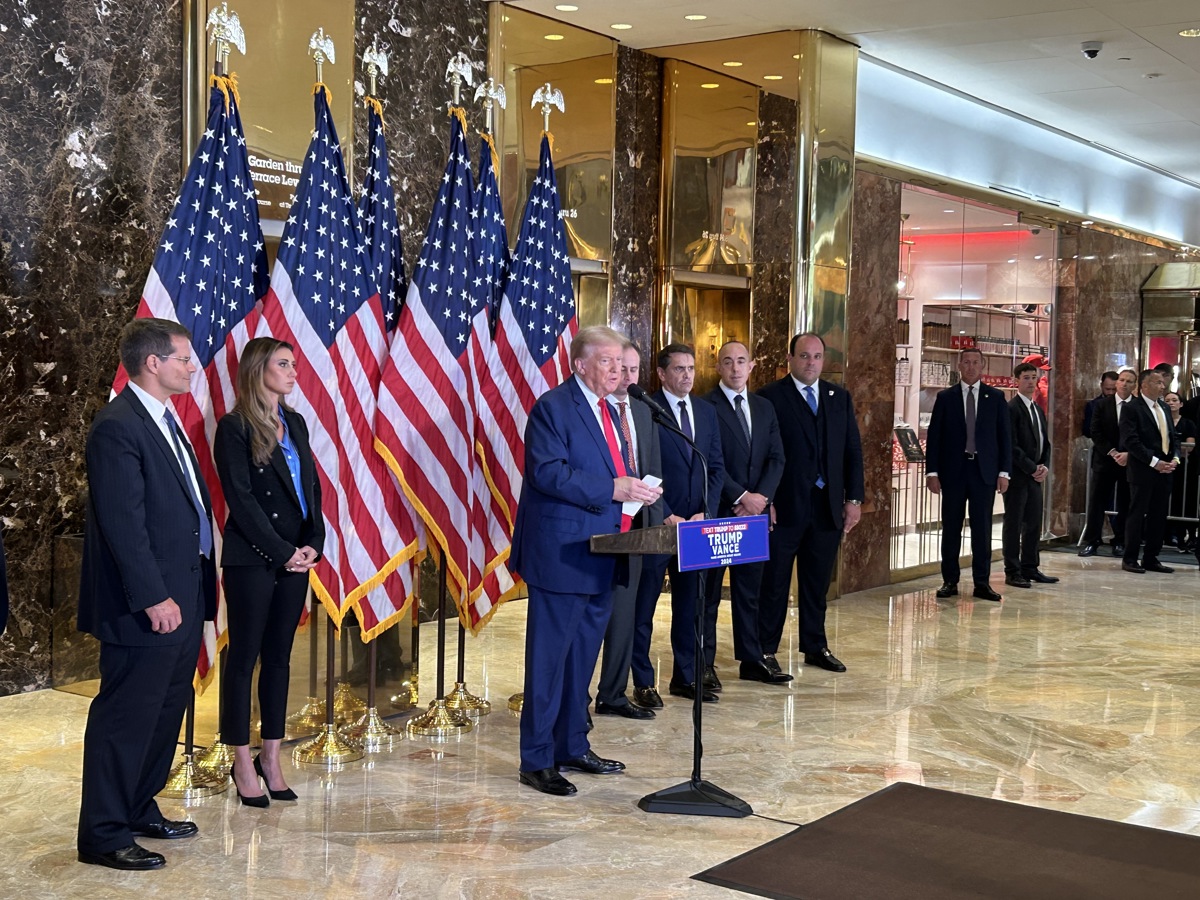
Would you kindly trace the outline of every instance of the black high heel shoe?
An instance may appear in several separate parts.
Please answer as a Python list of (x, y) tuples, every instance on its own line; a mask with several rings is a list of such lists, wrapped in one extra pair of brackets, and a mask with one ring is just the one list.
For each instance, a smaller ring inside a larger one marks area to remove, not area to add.
[(265, 808), (269, 806), (270, 799), (266, 794), (257, 796), (248, 797), (241, 794), (234, 776), (234, 768), (231, 766), (229, 775), (234, 784), (237, 795), (242, 805), (255, 808)]
[(260, 759), (257, 755), (254, 759), (254, 767), (256, 772), (262, 780), (271, 799), (279, 801), (294, 801), (298, 800), (297, 794), (289, 788), (281, 791), (276, 791), (271, 789), (261, 763)]

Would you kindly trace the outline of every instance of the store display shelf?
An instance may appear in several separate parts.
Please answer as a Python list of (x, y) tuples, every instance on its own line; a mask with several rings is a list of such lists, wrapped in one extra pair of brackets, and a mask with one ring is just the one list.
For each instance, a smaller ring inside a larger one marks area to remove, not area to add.
[[(966, 348), (951, 348), (929, 345), (922, 347), (922, 351), (932, 351), (951, 354), (957, 354), (961, 352), (961, 349), (968, 349)], [(989, 357), (1007, 359), (1017, 359), (1017, 353), (1001, 353), (989, 351), (980, 351), (985, 357)]]

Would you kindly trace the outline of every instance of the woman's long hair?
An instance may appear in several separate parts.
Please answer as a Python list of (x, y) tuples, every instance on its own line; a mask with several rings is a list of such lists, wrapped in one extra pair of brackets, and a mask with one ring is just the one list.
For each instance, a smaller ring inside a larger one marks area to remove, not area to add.
[(285, 409), (291, 410), (264, 386), (264, 374), (274, 354), (282, 348), (294, 352), (292, 345), (276, 339), (264, 337), (250, 340), (246, 345), (240, 359), (236, 382), (236, 402), (232, 411), (241, 417), (250, 430), (250, 445), (252, 460), (259, 465), (267, 465), (278, 442), (277, 435), (279, 424), (278, 405), (283, 405)]

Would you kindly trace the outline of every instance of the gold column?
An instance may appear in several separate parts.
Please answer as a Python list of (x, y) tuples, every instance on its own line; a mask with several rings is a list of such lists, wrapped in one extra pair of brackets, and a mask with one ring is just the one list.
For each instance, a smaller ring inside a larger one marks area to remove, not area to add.
[(843, 372), (847, 324), (846, 310), (851, 258), (851, 217), (854, 173), (856, 86), (858, 47), (820, 30), (798, 31), (799, 84), (798, 88), (796, 184), (797, 223), (790, 321), (793, 333), (811, 330), (821, 335), (827, 343), (825, 371), (833, 375)]

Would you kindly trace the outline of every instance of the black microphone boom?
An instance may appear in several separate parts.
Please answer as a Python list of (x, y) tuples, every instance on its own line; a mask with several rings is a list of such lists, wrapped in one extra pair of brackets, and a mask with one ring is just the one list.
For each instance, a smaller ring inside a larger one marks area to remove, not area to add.
[(628, 394), (638, 400), (647, 405), (658, 418), (666, 417), (673, 425), (674, 417), (660, 404), (649, 395), (641, 386), (634, 384), (630, 384), (627, 390)]

